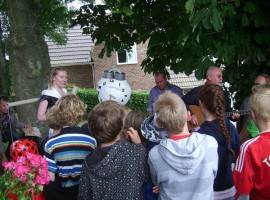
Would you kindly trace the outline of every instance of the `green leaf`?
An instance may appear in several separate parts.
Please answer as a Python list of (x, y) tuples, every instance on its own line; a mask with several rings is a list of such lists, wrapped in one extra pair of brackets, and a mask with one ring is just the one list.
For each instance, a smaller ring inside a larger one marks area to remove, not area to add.
[(194, 9), (195, 0), (188, 0), (185, 5), (186, 11), (188, 13), (192, 13)]
[(220, 31), (221, 30), (223, 26), (223, 22), (220, 16), (220, 14), (215, 6), (212, 11), (212, 16), (213, 26), (216, 31)]
[(250, 24), (250, 23), (249, 19), (245, 13), (244, 13), (242, 18), (241, 25), (244, 26), (249, 26)]
[(210, 20), (210, 16), (208, 15), (206, 15), (202, 22), (205, 29), (210, 30), (212, 27)]

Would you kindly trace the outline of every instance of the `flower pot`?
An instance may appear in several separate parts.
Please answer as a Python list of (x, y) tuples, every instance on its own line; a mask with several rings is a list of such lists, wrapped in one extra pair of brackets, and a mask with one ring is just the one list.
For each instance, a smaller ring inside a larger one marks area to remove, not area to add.
[[(44, 193), (40, 193), (38, 194), (31, 194), (32, 198), (32, 200), (46, 200), (43, 194)], [(8, 193), (7, 197), (9, 198), (7, 199), (15, 200), (19, 200), (16, 194)]]

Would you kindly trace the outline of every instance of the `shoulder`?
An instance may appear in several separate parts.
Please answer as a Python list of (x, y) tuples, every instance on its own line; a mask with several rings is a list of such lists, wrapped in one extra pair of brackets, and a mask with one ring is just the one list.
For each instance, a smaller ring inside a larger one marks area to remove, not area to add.
[(210, 135), (197, 132), (193, 132), (191, 135), (191, 139), (192, 137), (196, 137), (196, 139), (198, 142), (198, 144), (207, 144), (208, 147), (216, 147), (217, 149), (218, 144), (216, 139), (212, 136)]

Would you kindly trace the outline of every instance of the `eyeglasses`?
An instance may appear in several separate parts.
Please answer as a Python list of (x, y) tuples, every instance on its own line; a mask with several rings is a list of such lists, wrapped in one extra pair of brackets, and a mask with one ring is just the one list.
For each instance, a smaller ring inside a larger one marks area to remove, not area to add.
[(258, 86), (262, 84), (254, 82), (253, 84), (254, 86)]

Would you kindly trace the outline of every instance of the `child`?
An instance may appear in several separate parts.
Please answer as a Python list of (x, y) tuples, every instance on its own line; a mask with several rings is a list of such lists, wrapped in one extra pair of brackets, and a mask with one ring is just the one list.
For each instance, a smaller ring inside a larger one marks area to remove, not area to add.
[(93, 108), (88, 118), (89, 127), (99, 145), (93, 152), (86, 157), (83, 167), (83, 171), (81, 176), (79, 192), (79, 199), (91, 199), (95, 200), (118, 199), (142, 199), (142, 185), (146, 178), (147, 174), (147, 152), (141, 143), (141, 141), (137, 131), (132, 128), (128, 129), (127, 133), (133, 143), (122, 139), (120, 139), (121, 130), (123, 126), (124, 109), (117, 102), (109, 100), (100, 103)]
[(59, 126), (63, 127), (59, 133), (48, 140), (45, 144), (44, 153), (45, 151), (45, 157), (48, 163), (48, 168), (51, 179), (52, 182), (61, 183), (60, 185), (51, 183), (46, 187), (44, 189), (45, 198), (49, 200), (58, 199), (73, 200), (77, 199), (78, 194), (79, 182), (83, 162), (85, 157), (96, 147), (96, 143), (95, 139), (88, 135), (77, 126), (82, 119), (86, 110), (86, 106), (79, 98), (72, 94), (71, 94), (62, 97), (56, 102), (54, 109), (58, 110), (54, 113)]
[(270, 158), (269, 160), (270, 151), (270, 88), (266, 86), (261, 86), (257, 88), (255, 93), (251, 94), (250, 101), (251, 114), (255, 124), (259, 128), (260, 132), (258, 136), (245, 142), (241, 146), (240, 153), (235, 165), (233, 177), (235, 185), (237, 192), (235, 199), (249, 199), (247, 198), (254, 199), (267, 200), (270, 196)]
[[(50, 129), (51, 128), (53, 130), (51, 136), (52, 137), (59, 133), (63, 127), (62, 126), (59, 122), (57, 116), (58, 116), (57, 114), (58, 110), (57, 107), (51, 107), (46, 114), (46, 122)], [(46, 142), (50, 139), (49, 134), (41, 143), (39, 146), (39, 151), (42, 156), (45, 154), (44, 149)]]
[(216, 176), (218, 163), (217, 146), (216, 140), (212, 137), (194, 132), (190, 135), (187, 125), (187, 118), (190, 117), (185, 105), (181, 98), (171, 92), (165, 91), (154, 104), (154, 111), (157, 117), (156, 121), (158, 126), (165, 128), (169, 137), (168, 139), (162, 139), (159, 144), (152, 148), (149, 154), (148, 162), (152, 178), (154, 185), (160, 185), (159, 199), (190, 199), (188, 200), (206, 199), (210, 200), (214, 198), (213, 189), (214, 177)]
[(130, 111), (127, 115), (124, 120), (124, 125), (122, 130), (123, 134), (123, 136), (129, 138), (128, 134), (126, 133), (129, 128), (131, 127), (138, 132), (139, 135), (142, 143), (146, 148), (146, 140), (142, 135), (141, 130), (141, 126), (146, 117), (146, 116), (143, 112), (134, 110), (135, 111)]
[(224, 199), (229, 200), (229, 199), (233, 200), (236, 191), (234, 185), (232, 171), (232, 163), (235, 161), (239, 151), (239, 138), (238, 133), (235, 127), (228, 118), (225, 118), (225, 102), (224, 93), (222, 89), (219, 85), (209, 84), (205, 84), (201, 89), (199, 93), (199, 104), (205, 120), (201, 125), (197, 132), (209, 135), (215, 138), (218, 143), (218, 170), (217, 175), (214, 182), (214, 192), (215, 200), (219, 200)]

